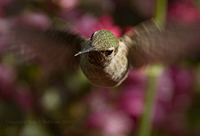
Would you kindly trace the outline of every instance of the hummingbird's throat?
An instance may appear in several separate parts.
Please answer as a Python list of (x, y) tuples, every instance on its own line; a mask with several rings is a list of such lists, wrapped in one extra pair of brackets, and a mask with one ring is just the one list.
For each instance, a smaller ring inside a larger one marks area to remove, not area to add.
[(101, 53), (102, 52), (90, 52), (87, 54), (87, 58), (90, 63), (97, 66), (104, 66), (105, 58)]

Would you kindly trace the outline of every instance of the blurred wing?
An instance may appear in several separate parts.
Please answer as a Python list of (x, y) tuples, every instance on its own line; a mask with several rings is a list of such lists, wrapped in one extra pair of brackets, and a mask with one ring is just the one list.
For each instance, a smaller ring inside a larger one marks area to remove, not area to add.
[(86, 40), (86, 39), (77, 35), (62, 31), (58, 30), (38, 30), (28, 29), (16, 28), (18, 29), (11, 31), (13, 32), (5, 33), (4, 36), (6, 35), (7, 42), (8, 42), (5, 49), (2, 48), (1, 51), (7, 52), (11, 53), (16, 56), (20, 56), (22, 60), (27, 60), (32, 62), (33, 61), (39, 63), (46, 66), (51, 69), (73, 69), (78, 67), (79, 63), (79, 57), (75, 57), (74, 55), (81, 50), (81, 46), (83, 45)]
[(129, 61), (130, 65), (134, 68), (136, 68), (149, 64), (155, 63), (159, 63), (170, 64), (177, 63), (180, 61), (186, 60), (199, 61), (200, 57), (200, 25), (194, 24), (196, 25), (184, 25), (174, 25), (168, 26), (164, 29), (160, 29), (156, 23), (152, 21), (147, 21), (138, 26), (136, 26), (134, 30), (134, 34), (130, 35), (124, 35), (121, 39), (129, 49), (128, 56)]

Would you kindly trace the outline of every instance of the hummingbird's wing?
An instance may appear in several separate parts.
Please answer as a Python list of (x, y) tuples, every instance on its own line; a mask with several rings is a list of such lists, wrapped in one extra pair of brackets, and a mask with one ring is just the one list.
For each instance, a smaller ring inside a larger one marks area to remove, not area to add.
[(156, 63), (172, 64), (181, 61), (186, 60), (199, 61), (200, 57), (200, 25), (194, 24), (196, 25), (175, 25), (167, 26), (163, 29), (159, 28), (159, 26), (153, 21), (148, 21), (139, 25), (134, 28), (134, 33), (131, 35), (125, 35), (121, 37), (121, 41), (127, 46), (129, 50), (128, 55), (128, 59), (131, 66), (131, 67), (136, 68), (149, 64)]
[(1, 53), (8, 52), (16, 56), (20, 56), (22, 60), (34, 61), (38, 62), (46, 66), (51, 69), (57, 68), (60, 69), (73, 69), (78, 67), (79, 63), (79, 56), (75, 57), (74, 55), (81, 50), (82, 46), (87, 39), (78, 35), (72, 34), (72, 33), (59, 30), (52, 29), (50, 30), (42, 30), (24, 29), (20, 27), (21, 28), (15, 28), (14, 30), (4, 34), (7, 40), (5, 41), (9, 42), (5, 45), (5, 48), (1, 47), (0, 48)]

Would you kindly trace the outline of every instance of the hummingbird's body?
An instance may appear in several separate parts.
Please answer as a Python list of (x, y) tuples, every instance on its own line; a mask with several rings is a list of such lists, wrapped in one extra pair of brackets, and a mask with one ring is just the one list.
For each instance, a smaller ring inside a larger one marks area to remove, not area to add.
[[(37, 62), (44, 64), (49, 68), (66, 69), (76, 68), (80, 65), (83, 72), (92, 84), (105, 87), (115, 87), (122, 83), (127, 76), (130, 68), (136, 69), (149, 64), (156, 63), (172, 64), (186, 60), (191, 60), (200, 61), (200, 25), (182, 26), (168, 26), (164, 29), (160, 29), (154, 21), (147, 21), (138, 26), (134, 27), (134, 32), (130, 35), (124, 35), (118, 39), (113, 33), (108, 30), (101, 30), (92, 34), (91, 38), (86, 38), (69, 32), (58, 30), (40, 30), (24, 29), (17, 26), (9, 35), (11, 39), (9, 42), (11, 42), (9, 50), (16, 55), (21, 54), (25, 58), (36, 58)], [(0, 52), (4, 49), (0, 48)]]
[(85, 75), (89, 80), (92, 84), (94, 84), (98, 86), (111, 87), (117, 86), (126, 79), (129, 69), (128, 58), (127, 60), (128, 51), (127, 46), (125, 46), (121, 41), (119, 44), (118, 50), (116, 54), (111, 54), (111, 56), (105, 58), (101, 53), (102, 52), (91, 52), (86, 54), (82, 54), (80, 60), (80, 66), (82, 70)]

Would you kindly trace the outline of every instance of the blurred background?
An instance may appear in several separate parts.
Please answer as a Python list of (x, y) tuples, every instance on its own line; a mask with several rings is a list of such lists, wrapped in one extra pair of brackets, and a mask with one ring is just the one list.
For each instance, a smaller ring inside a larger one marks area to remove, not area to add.
[[(151, 103), (152, 111), (148, 112), (152, 121), (148, 128), (152, 130), (150, 135), (155, 136), (200, 136), (200, 68), (199, 64), (185, 66), (179, 65), (167, 67), (157, 66), (152, 66), (142, 69), (131, 71), (127, 79), (119, 87), (111, 89), (102, 88), (91, 85), (82, 73), (80, 69), (76, 72), (60, 71), (44, 74), (45, 69), (39, 65), (20, 62), (13, 56), (0, 52), (0, 136), (87, 136), (129, 136), (138, 135), (142, 129), (141, 121), (145, 112), (144, 107), (147, 105), (146, 98), (147, 91), (152, 91), (153, 102)], [(69, 29), (75, 33), (90, 37), (93, 32), (102, 29), (107, 29), (111, 31), (118, 37), (129, 31), (135, 25), (143, 21), (153, 18), (156, 13), (156, 0), (56, 0), (0, 0), (0, 29), (5, 31), (10, 23), (15, 23), (15, 20), (19, 20), (30, 27), (44, 29), (51, 27), (56, 21), (63, 25), (60, 27)], [(199, 0), (169, 0), (166, 6), (166, 23), (171, 22), (190, 24), (195, 23), (200, 21)], [(6, 39), (0, 36), (0, 48), (6, 46)]]

